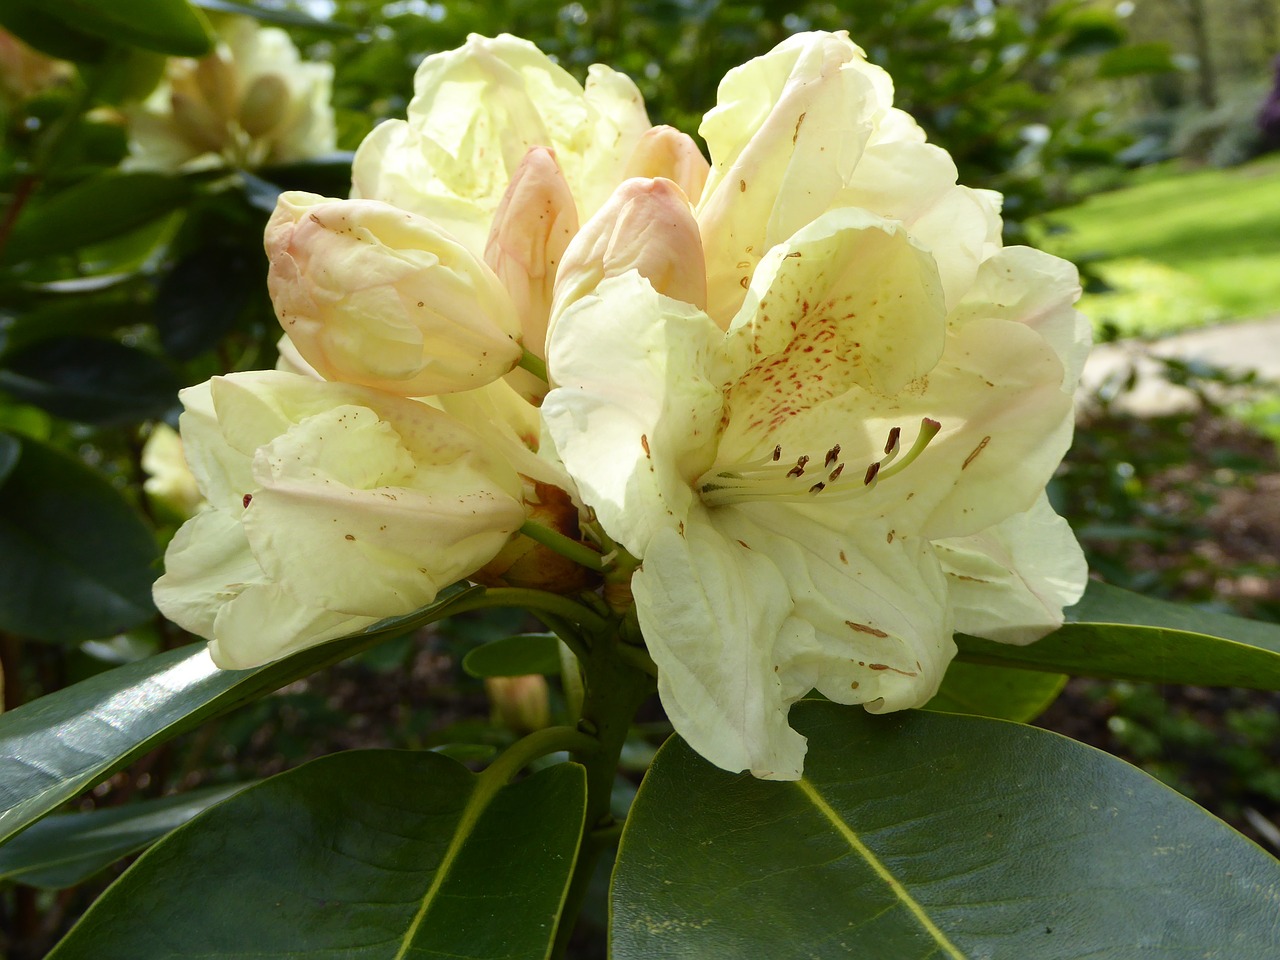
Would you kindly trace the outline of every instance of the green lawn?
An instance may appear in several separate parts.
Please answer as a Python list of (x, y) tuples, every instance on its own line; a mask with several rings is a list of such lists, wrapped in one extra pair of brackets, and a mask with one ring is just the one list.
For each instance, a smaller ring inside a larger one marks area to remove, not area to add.
[(1280, 313), (1280, 156), (1273, 155), (1237, 168), (1179, 171), (1169, 165), (1134, 173), (1132, 186), (1093, 196), (1078, 206), (1053, 213), (1049, 220), (1069, 231), (1042, 238), (1041, 243), (1053, 252), (1076, 261), (1087, 261), (1116, 292), (1087, 296), (1080, 306), (1100, 324), (1109, 320), (1125, 334), (1153, 335), (1208, 323)]

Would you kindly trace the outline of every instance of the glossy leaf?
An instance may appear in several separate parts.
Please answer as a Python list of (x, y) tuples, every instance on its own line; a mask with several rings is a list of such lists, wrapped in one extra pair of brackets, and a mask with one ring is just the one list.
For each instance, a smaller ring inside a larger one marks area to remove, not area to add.
[(1235, 686), (1257, 689), (1280, 689), (1280, 625), (1200, 611), (1191, 607), (1152, 599), (1101, 583), (1091, 582), (1082, 601), (1068, 612), (1069, 622), (1056, 632), (1028, 646), (1014, 646), (958, 635), (959, 659), (963, 661), (1088, 676), (1165, 683)]
[(210, 244), (175, 264), (160, 283), (155, 302), (156, 325), (162, 345), (168, 355), (180, 360), (191, 359), (217, 345), (232, 329), (241, 311), (250, 298), (254, 282), (259, 283), (257, 253), (225, 245)]
[(9, 436), (8, 443), (20, 443), (20, 457), (0, 489), (0, 569), (0, 629), (31, 638), (57, 642), (73, 642), (105, 636), (132, 627), (155, 614), (151, 599), (152, 565), (159, 555), (151, 532), (137, 513), (105, 478), (78, 460), (34, 440)]
[(804, 779), (794, 783), (767, 782), (714, 769), (674, 736), (660, 751), (636, 798), (622, 840), (612, 888), (613, 960), (850, 957), (884, 960), (978, 960), (988, 958), (1059, 960), (1210, 957), (1265, 960), (1280, 956), (1276, 901), (1280, 888), (1280, 863), (1175, 792), (1113, 757), (1047, 731), (984, 718), (914, 712), (875, 717), (855, 708), (811, 700), (792, 709), (792, 724), (810, 740)]
[(525, 634), (502, 638), (486, 643), (468, 652), (462, 662), (463, 671), (476, 678), (521, 676), (532, 674), (558, 674), (561, 668), (559, 639), (553, 634)]
[(28, 205), (17, 220), (5, 252), (5, 260), (19, 261), (72, 252), (88, 245), (111, 239), (149, 223), (183, 205), (192, 193), (186, 180), (159, 173), (108, 173), (80, 183)]
[(48, 889), (61, 889), (81, 883), (120, 859), (140, 850), (214, 804), (240, 791), (245, 784), (198, 789), (185, 794), (85, 812), (51, 816), (35, 824), (0, 848), (0, 879)]
[(4, 369), (0, 369), (0, 387), (17, 398), (63, 418), (104, 426), (122, 425), (159, 417), (177, 404), (177, 392), (181, 384), (168, 365), (146, 352), (105, 338), (69, 336), (40, 340), (3, 357)]
[(370, 647), (449, 614), (462, 602), (480, 591), (477, 587), (454, 590), (436, 603), (406, 616), (388, 619), (355, 636), (327, 643), (253, 670), (223, 671), (214, 666), (203, 643), (180, 648), (96, 675), (0, 715), (0, 842), (35, 822), (145, 752), (202, 722)]
[(1060, 694), (1068, 678), (1062, 674), (952, 662), (948, 668), (940, 689), (924, 708), (931, 711), (975, 715), (1028, 723), (1039, 716)]
[(32, 47), (52, 57), (77, 62), (96, 62), (102, 59), (109, 46), (100, 38), (81, 31), (43, 9), (43, 5), (25, 0), (6, 0), (0, 7), (0, 25)]
[(580, 765), (559, 764), (506, 787), (433, 752), (367, 751), (331, 755), (266, 781), (217, 806), (150, 849), (94, 905), (48, 960), (135, 960), (140, 957), (258, 958), (341, 957), (351, 960), (427, 957), (488, 960), (546, 957), (580, 842), (585, 808), (585, 773)]
[[(200, 57), (210, 51), (212, 43), (205, 18), (185, 0), (129, 0), (125, 2), (103, 2), (99, 0), (43, 0), (41, 6), (54, 16), (79, 29), (117, 44), (135, 46), (161, 53), (179, 56)], [(17, 0), (27, 4), (31, 0)]]

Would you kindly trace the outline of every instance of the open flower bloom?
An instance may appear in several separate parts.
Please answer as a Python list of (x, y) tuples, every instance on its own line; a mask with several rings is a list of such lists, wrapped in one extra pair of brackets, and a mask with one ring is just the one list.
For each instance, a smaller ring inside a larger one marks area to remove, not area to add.
[(279, 320), (295, 348), (311, 367), (328, 379), (362, 384), (406, 396), (421, 396), (480, 387), (510, 371), (521, 358), (520, 320), (503, 284), (484, 262), (426, 218), (375, 200), (335, 200), (297, 191), (282, 193), (264, 234), (269, 261), (268, 286)]
[(218, 42), (214, 51), (202, 59), (172, 58), (166, 64), (164, 79), (144, 102), (129, 112), (131, 142), (127, 168), (169, 171), (202, 169), (227, 165), (252, 168), (267, 164), (293, 162), (333, 152), (337, 140), (331, 103), (332, 64), (303, 61), (287, 33), (279, 29), (262, 27), (248, 17), (226, 17), (217, 19)]
[[(659, 670), (659, 692), (675, 728), (700, 754), (723, 768), (784, 780), (801, 775), (805, 740), (786, 724), (790, 704), (810, 691), (880, 712), (922, 705), (934, 694), (953, 653), (956, 627), (1002, 640), (1028, 642), (1061, 622), (1061, 606), (1078, 598), (1085, 578), (1079, 547), (1042, 498), (1044, 487), (1071, 441), (1073, 388), (1088, 345), (1088, 326), (1071, 306), (1080, 291), (1071, 265), (1021, 247), (1001, 250), (994, 198), (958, 186), (947, 154), (923, 143), (904, 116), (888, 107), (887, 81), (840, 35), (796, 37), (728, 76), (702, 130), (712, 147), (712, 173), (695, 216), (671, 221), (663, 247), (684, 250), (700, 230), (708, 277), (706, 310), (633, 270), (613, 275), (588, 265), (565, 270), (566, 290), (589, 269), (592, 292), (558, 299), (547, 353), (554, 388), (541, 411), (563, 462), (607, 532), (643, 561), (632, 582), (641, 629)], [(723, 119), (735, 110), (744, 120), (734, 141)]]
[(479, 435), (430, 405), (357, 386), (325, 382), (286, 372), (262, 371), (229, 375), (183, 391), (182, 435), (187, 459), (210, 506), (182, 526), (166, 553), (166, 572), (153, 588), (157, 606), (174, 622), (211, 640), (210, 652), (218, 666), (246, 669), (329, 639), (351, 634), (385, 617), (408, 613), (432, 601), (439, 590), (478, 569), (494, 557), (524, 521), (520, 477)]
[(592, 65), (585, 87), (529, 42), (506, 34), (492, 39), (472, 34), (461, 48), (428, 56), (417, 68), (414, 94), (405, 119), (382, 122), (362, 143), (353, 162), (353, 197), (375, 198), (433, 219), (482, 257), (496, 210), (527, 152), (535, 146), (551, 149), (576, 202), (579, 222), (592, 214), (621, 180), (634, 149), (650, 125), (639, 90), (628, 77), (602, 65)]
[[(406, 119), (383, 122), (363, 142), (354, 159), (352, 197), (378, 200), (429, 219), (495, 270), (516, 306), (526, 350), (543, 359), (552, 292), (561, 257), (579, 227), (601, 207), (622, 180), (632, 176), (665, 177), (678, 183), (688, 195), (699, 193), (709, 167), (691, 138), (669, 127), (651, 127), (639, 91), (628, 77), (602, 65), (591, 65), (585, 87), (529, 42), (505, 34), (492, 39), (473, 34), (461, 48), (428, 56), (419, 67)], [(539, 401), (542, 391), (522, 369), (507, 378), (523, 395)]]

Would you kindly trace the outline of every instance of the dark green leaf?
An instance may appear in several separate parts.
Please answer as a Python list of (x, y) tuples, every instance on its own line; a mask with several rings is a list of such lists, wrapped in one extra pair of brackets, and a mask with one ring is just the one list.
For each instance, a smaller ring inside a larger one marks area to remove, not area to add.
[(100, 425), (120, 425), (158, 417), (177, 404), (178, 379), (165, 363), (142, 351), (108, 339), (70, 336), (38, 341), (2, 358), (6, 369), (0, 369), (0, 388), (20, 399), (67, 419)]
[(0, 25), (34, 48), (53, 57), (76, 62), (96, 62), (102, 59), (109, 46), (100, 38), (81, 31), (43, 9), (42, 5), (24, 0), (6, 0), (0, 7)]
[(123, 327), (136, 325), (145, 313), (137, 304), (109, 294), (99, 298), (61, 296), (28, 310), (24, 310), (4, 332), (5, 352), (11, 355), (41, 340), (71, 336), (108, 336)]
[(459, 602), (480, 592), (478, 588), (450, 590), (434, 604), (406, 616), (382, 621), (355, 637), (337, 640), (250, 671), (221, 671), (213, 665), (203, 644), (180, 648), (102, 673), (0, 715), (0, 842), (49, 813), (143, 753), (202, 722), (383, 641), (448, 615)]
[(953, 662), (949, 667), (939, 690), (923, 709), (932, 711), (976, 715), (1023, 722), (1034, 720), (1057, 698), (1068, 678), (1061, 674)]
[(175, 796), (86, 812), (51, 816), (35, 824), (0, 848), (0, 879), (48, 889), (60, 889), (80, 884), (116, 861), (142, 849), (212, 805), (240, 791), (246, 785), (239, 784), (229, 787), (210, 787)]
[(109, 635), (138, 624), (154, 614), (150, 591), (157, 549), (149, 528), (105, 478), (75, 459), (29, 438), (19, 438), (21, 456), (0, 490), (0, 588), (0, 629), (41, 640), (72, 642)]
[(153, 847), (102, 896), (50, 956), (50, 960), (134, 960), (141, 957), (257, 958), (340, 957), (351, 960), (427, 957), (485, 960), (543, 958), (548, 954), (581, 835), (585, 805), (585, 775), (582, 767), (563, 763), (505, 787), (440, 755), (427, 752), (359, 751), (324, 757), (251, 788), (210, 810)]
[(17, 464), (21, 455), (21, 443), (17, 438), (6, 433), (0, 433), (0, 488), (2, 488), (9, 475)]
[(210, 245), (178, 262), (161, 281), (155, 301), (156, 324), (162, 345), (170, 356), (180, 360), (191, 359), (212, 348), (230, 332), (250, 296), (259, 254), (251, 258), (249, 251), (229, 246)]
[(1280, 626), (1200, 611), (1191, 607), (1159, 601), (1094, 581), (1090, 583), (1081, 603), (1067, 611), (1069, 622), (1056, 632), (1028, 646), (1019, 647), (958, 635), (959, 659), (970, 662), (1097, 677), (1180, 684), (1235, 686), (1257, 689), (1280, 689)]
[(831, 703), (805, 702), (792, 709), (791, 723), (810, 740), (804, 780), (793, 783), (765, 782), (715, 769), (675, 737), (661, 749), (639, 792), (621, 842), (612, 891), (614, 960), (851, 957), (879, 960), (1086, 960), (1206, 957), (1265, 960), (1280, 956), (1280, 929), (1276, 909), (1280, 863), (1198, 807), (1135, 768), (1094, 749), (1039, 729), (989, 719), (917, 712), (878, 716)]
[(561, 666), (558, 638), (552, 634), (526, 634), (501, 638), (472, 649), (462, 660), (463, 671), (476, 678), (538, 674), (559, 674)]
[[(104, 2), (100, 0), (41, 0), (41, 7), (53, 16), (83, 31), (121, 45), (135, 46), (161, 53), (179, 56), (199, 57), (209, 52), (213, 43), (205, 18), (185, 0), (129, 0), (125, 2)], [(31, 0), (16, 0), (29, 4)]]
[(28, 205), (16, 222), (5, 252), (5, 259), (14, 262), (52, 255), (69, 253), (88, 245), (111, 239), (149, 223), (181, 207), (191, 195), (191, 186), (184, 179), (153, 173), (111, 173), (85, 181)]

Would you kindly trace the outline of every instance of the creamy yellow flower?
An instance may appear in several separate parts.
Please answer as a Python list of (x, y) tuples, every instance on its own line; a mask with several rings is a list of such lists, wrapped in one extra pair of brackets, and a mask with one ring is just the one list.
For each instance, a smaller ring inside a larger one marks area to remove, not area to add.
[(426, 404), (364, 388), (271, 370), (224, 376), (183, 391), (182, 433), (187, 458), (210, 505), (180, 528), (166, 554), (166, 572), (154, 586), (155, 603), (172, 621), (210, 640), (210, 652), (218, 666), (245, 669), (361, 629), (385, 617), (408, 613), (432, 601), (439, 590), (478, 569), (499, 551), (524, 521), (520, 477), (483, 439), (446, 414)]
[[(665, 250), (701, 245), (707, 271), (706, 304), (657, 288), (638, 271), (600, 271), (554, 309), (547, 357), (554, 388), (541, 407), (546, 428), (583, 498), (609, 534), (643, 561), (632, 582), (640, 626), (659, 670), (659, 693), (677, 731), (703, 756), (725, 768), (785, 780), (801, 775), (805, 740), (786, 724), (788, 706), (811, 690), (879, 712), (922, 705), (933, 695), (954, 652), (955, 628), (1010, 642), (1027, 642), (1050, 630), (1084, 587), (1080, 547), (1043, 498), (1044, 487), (1071, 440), (1073, 389), (1089, 343), (1088, 324), (1071, 307), (1080, 290), (1072, 266), (1034, 251), (999, 247), (998, 197), (957, 186), (954, 167), (891, 102), (889, 81), (841, 34), (807, 34), (728, 74), (701, 129), (712, 150), (712, 170), (693, 218), (672, 220), (653, 241)], [(569, 267), (571, 246), (561, 280), (593, 276)]]
[(217, 21), (218, 42), (213, 52), (201, 59), (171, 58), (166, 65), (164, 79), (144, 102), (129, 110), (130, 156), (124, 165), (129, 168), (167, 171), (201, 169), (226, 165), (245, 168), (304, 160), (334, 151), (336, 139), (333, 111), (330, 104), (333, 69), (328, 63), (303, 61), (287, 33), (277, 28), (260, 27), (254, 19), (228, 16)]

